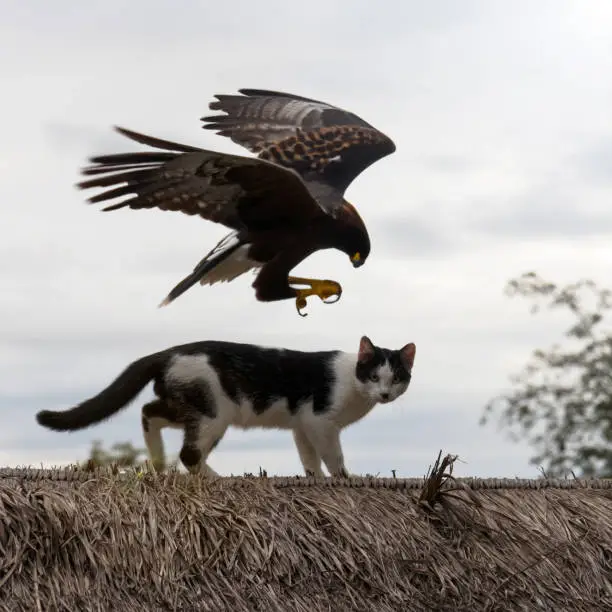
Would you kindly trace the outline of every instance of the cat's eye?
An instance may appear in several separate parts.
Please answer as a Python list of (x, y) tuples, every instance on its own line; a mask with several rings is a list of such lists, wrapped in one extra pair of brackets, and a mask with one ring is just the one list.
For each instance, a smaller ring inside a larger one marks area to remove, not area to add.
[(392, 381), (393, 384), (396, 384), (400, 382), (400, 377), (398, 375), (394, 375)]
[(376, 382), (380, 379), (379, 378), (378, 374), (374, 373), (373, 373), (371, 374), (370, 375), (370, 379), (372, 382)]

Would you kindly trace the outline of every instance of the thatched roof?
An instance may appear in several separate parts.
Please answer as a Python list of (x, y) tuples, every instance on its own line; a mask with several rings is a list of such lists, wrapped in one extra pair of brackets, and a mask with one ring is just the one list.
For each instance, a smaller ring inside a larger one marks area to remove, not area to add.
[(187, 474), (134, 474), (0, 470), (0, 606), (7, 610), (191, 610), (232, 611), (418, 610), (528, 610), (587, 611), (612, 609), (612, 481), (483, 480), (430, 478), (426, 489), (424, 479), (364, 479), (318, 482), (304, 478), (224, 478), (211, 482)]

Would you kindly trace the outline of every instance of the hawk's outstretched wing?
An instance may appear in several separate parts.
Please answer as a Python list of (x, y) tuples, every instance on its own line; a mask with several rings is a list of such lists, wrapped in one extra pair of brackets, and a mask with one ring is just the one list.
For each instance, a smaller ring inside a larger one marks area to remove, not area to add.
[[(213, 130), (250, 150), (262, 158), (293, 169), (300, 173), (307, 182), (324, 183), (341, 195), (355, 178), (372, 163), (395, 151), (395, 145), (391, 139), (356, 115), (327, 103), (286, 93), (256, 89), (239, 89), (240, 95), (216, 95), (217, 100), (210, 103), (209, 109), (222, 111), (227, 114), (203, 117), (204, 128)], [(335, 204), (330, 203), (331, 213), (341, 202), (341, 198), (335, 198)]]
[(89, 159), (94, 165), (84, 168), (81, 173), (94, 177), (77, 184), (81, 188), (106, 187), (103, 192), (89, 198), (92, 203), (112, 201), (127, 196), (132, 196), (108, 206), (102, 210), (113, 210), (124, 207), (135, 209), (150, 208), (179, 211), (222, 224), (234, 229), (264, 229), (270, 226), (278, 227), (285, 223), (292, 224), (301, 223), (324, 212), (313, 198), (299, 175), (294, 171), (260, 159), (219, 153), (155, 138), (121, 128), (115, 129), (130, 139), (165, 151), (125, 153), (99, 156)]

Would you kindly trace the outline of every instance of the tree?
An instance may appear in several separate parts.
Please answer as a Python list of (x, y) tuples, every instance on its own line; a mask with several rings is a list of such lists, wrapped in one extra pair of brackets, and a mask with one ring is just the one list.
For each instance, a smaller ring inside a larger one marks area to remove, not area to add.
[(533, 301), (532, 313), (541, 312), (541, 301), (547, 303), (549, 309), (564, 309), (572, 314), (573, 322), (564, 334), (566, 339), (564, 346), (554, 345), (546, 350), (536, 350), (522, 372), (511, 378), (514, 388), (510, 393), (497, 397), (486, 406), (481, 424), (487, 423), (495, 412), (502, 425), (509, 428), (512, 437), (526, 439), (534, 447), (535, 453), (530, 463), (541, 466), (549, 477), (562, 477), (572, 473), (582, 477), (612, 477), (612, 330), (606, 318), (612, 308), (612, 290), (598, 288), (592, 280), (583, 280), (561, 287), (545, 281), (534, 273), (529, 273), (508, 282), (506, 291), (509, 296), (523, 296)]
[(99, 440), (94, 440), (92, 446), (89, 457), (86, 463), (90, 465), (100, 466), (113, 464), (123, 467), (131, 467), (143, 464), (147, 457), (146, 450), (137, 448), (130, 442), (122, 442), (113, 444), (110, 451), (105, 450)]
[[(118, 442), (113, 444), (109, 450), (105, 450), (100, 440), (93, 440), (89, 458), (82, 464), (91, 467), (114, 465), (121, 467), (135, 467), (143, 465), (148, 460), (148, 454), (146, 448), (137, 448), (130, 442)], [(166, 462), (166, 469), (173, 469), (178, 467), (178, 456), (173, 459)]]

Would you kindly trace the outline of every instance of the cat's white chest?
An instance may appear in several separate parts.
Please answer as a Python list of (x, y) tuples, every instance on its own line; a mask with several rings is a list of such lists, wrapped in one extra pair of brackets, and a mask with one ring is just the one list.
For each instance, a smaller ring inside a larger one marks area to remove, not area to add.
[(376, 403), (362, 396), (361, 394), (355, 392), (346, 395), (335, 416), (335, 420), (340, 427), (345, 427), (354, 423), (361, 419), (371, 411)]
[(341, 354), (337, 359), (335, 364), (336, 374), (336, 384), (333, 392), (330, 413), (335, 423), (341, 428), (345, 427), (354, 423), (361, 419), (370, 412), (376, 403), (374, 400), (359, 391), (355, 385), (354, 369), (355, 357), (351, 355)]

